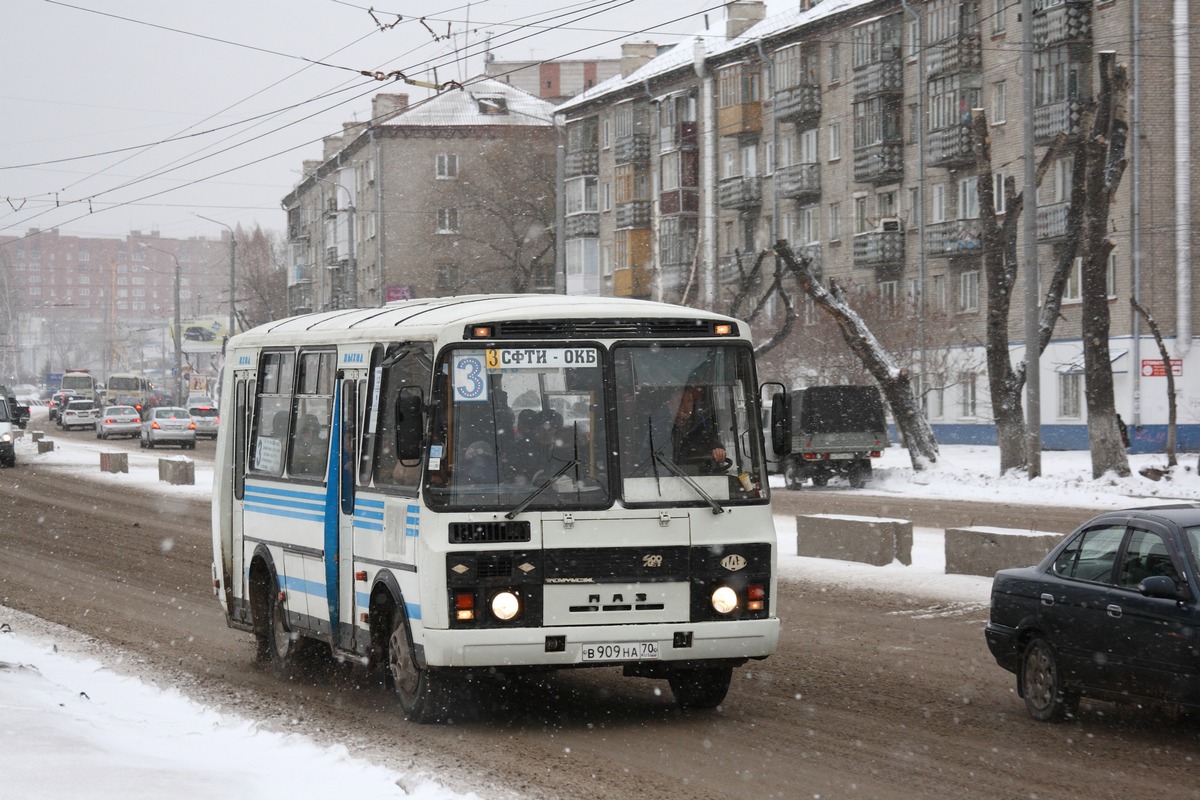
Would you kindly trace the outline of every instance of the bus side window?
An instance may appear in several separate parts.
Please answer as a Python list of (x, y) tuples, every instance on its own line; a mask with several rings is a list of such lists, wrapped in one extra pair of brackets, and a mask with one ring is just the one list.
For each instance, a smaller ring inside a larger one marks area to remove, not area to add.
[(254, 405), (253, 444), (249, 468), (252, 473), (277, 477), (282, 475), (284, 462), (283, 458), (287, 437), (291, 400), (294, 351), (265, 351), (260, 358), (259, 377), (257, 384), (258, 395)]
[[(421, 416), (418, 408), (430, 385), (432, 355), (428, 345), (413, 344), (408, 346), (413, 351), (383, 369), (383, 381), (374, 448), (374, 480), (376, 485), (392, 487), (415, 495), (419, 484), (423, 459), (420, 452), (396, 453), (398, 419), (407, 419), (410, 423)], [(411, 444), (411, 428), (407, 438)]]

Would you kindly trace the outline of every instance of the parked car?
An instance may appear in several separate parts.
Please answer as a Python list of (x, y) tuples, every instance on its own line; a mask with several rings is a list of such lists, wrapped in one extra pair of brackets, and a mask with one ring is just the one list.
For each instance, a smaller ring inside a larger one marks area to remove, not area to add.
[(11, 467), (16, 465), (15, 448), (15, 437), (13, 431), (14, 424), (12, 420), (7, 401), (4, 397), (0, 397), (0, 466)]
[(217, 407), (217, 403), (209, 396), (205, 394), (189, 394), (185, 405), (189, 407), (200, 405), (206, 405), (215, 408)]
[(100, 412), (94, 401), (83, 399), (72, 399), (60, 410), (58, 422), (60, 428), (66, 431), (78, 428), (95, 428), (99, 419)]
[(140, 435), (141, 425), (141, 415), (133, 405), (115, 405), (104, 408), (96, 427), (96, 434), (98, 439), (106, 439), (116, 436), (136, 437)]
[(999, 665), (1017, 675), (1017, 690), (1032, 717), (1040, 721), (1059, 721), (1074, 714), (1081, 696), (1110, 700), (1200, 707), (1200, 575), (1200, 504), (1180, 504), (1105, 513), (1089, 521), (1055, 547), (1037, 566), (1003, 570), (994, 575), (990, 619), (985, 630), (986, 642)]
[(202, 437), (217, 438), (219, 422), (218, 410), (211, 404), (189, 405), (188, 411), (196, 427), (196, 437)]
[(29, 406), (18, 401), (15, 390), (9, 387), (0, 386), (0, 396), (7, 401), (10, 420), (15, 426), (22, 429), (26, 428), (30, 415), (30, 410)]
[(175, 444), (184, 449), (194, 449), (196, 444), (196, 427), (187, 410), (183, 407), (159, 406), (147, 412), (141, 425), (140, 443), (143, 448), (153, 448), (161, 444)]
[(51, 395), (48, 406), (48, 420), (55, 423), (58, 419), (60, 410), (66, 405), (69, 400), (73, 399), (76, 395), (75, 391), (65, 390), (55, 392)]

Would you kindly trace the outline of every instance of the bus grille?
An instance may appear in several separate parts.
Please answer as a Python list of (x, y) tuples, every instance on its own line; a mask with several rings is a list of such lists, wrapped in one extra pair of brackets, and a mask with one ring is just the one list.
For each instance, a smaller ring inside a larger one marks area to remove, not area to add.
[(449, 524), (449, 542), (453, 544), (522, 542), (531, 541), (531, 529), (528, 521), (505, 521), (471, 522), (454, 522)]

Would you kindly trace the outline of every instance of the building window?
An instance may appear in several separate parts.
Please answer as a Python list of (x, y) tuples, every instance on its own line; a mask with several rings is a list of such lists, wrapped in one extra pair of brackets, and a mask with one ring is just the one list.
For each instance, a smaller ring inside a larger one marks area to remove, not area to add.
[(598, 209), (598, 200), (597, 193), (598, 181), (595, 176), (584, 176), (566, 181), (565, 185), (566, 195), (566, 215), (581, 213), (596, 213)]
[(459, 224), (458, 213), (457, 208), (444, 208), (438, 210), (437, 228), (436, 232), (440, 234), (448, 234), (457, 233)]
[(612, 207), (612, 183), (605, 181), (602, 188), (603, 205), (602, 207), (603, 211), (611, 211)]
[(893, 190), (885, 192), (881, 192), (876, 196), (877, 214), (878, 217), (895, 217), (897, 213), (896, 194)]
[(931, 417), (940, 419), (944, 416), (945, 410), (945, 375), (940, 372), (932, 376), (929, 394), (929, 413)]
[(1116, 252), (1110, 252), (1107, 263), (1106, 272), (1106, 297), (1113, 300), (1116, 296), (1116, 277), (1117, 271), (1116, 256)]
[(994, 210), (997, 215), (1002, 215), (1006, 213), (1007, 209), (1007, 199), (1005, 193), (1005, 188), (1006, 174), (1000, 171), (996, 171), (993, 176), (993, 192)]
[(943, 184), (934, 184), (931, 188), (930, 222), (936, 224), (946, 221), (946, 186)]
[(436, 160), (436, 177), (439, 179), (454, 179), (458, 177), (458, 159), (456, 154), (450, 154), (442, 153), (437, 155)]
[(1075, 419), (1081, 417), (1082, 374), (1077, 372), (1063, 373), (1058, 375), (1059, 392), (1058, 417)]
[(819, 162), (818, 147), (818, 130), (814, 128), (803, 131), (799, 137), (799, 163), (804, 164), (815, 164)]
[(726, 179), (739, 176), (739, 173), (736, 172), (738, 163), (736, 151), (728, 150), (723, 153), (722, 166), (722, 179)]
[(977, 413), (976, 400), (976, 375), (971, 372), (964, 372), (960, 374), (961, 400), (960, 413), (962, 417), (974, 417)]
[(829, 239), (832, 241), (840, 240), (841, 236), (841, 222), (840, 203), (833, 203), (829, 205), (828, 214), (828, 219)]
[(1006, 81), (999, 81), (993, 84), (992, 99), (992, 118), (991, 122), (994, 124), (1000, 124), (1005, 122), (1007, 117)]
[(718, 71), (718, 104), (721, 109), (733, 106), (760, 102), (760, 74), (757, 66), (746, 63), (741, 63)]
[(991, 30), (993, 34), (1000, 34), (1004, 32), (1006, 26), (1005, 11), (1005, 7), (1008, 0), (988, 0), (988, 13), (991, 18)]
[(458, 264), (440, 264), (435, 267), (435, 291), (441, 295), (450, 295), (455, 293), (460, 289), (459, 272)]
[(504, 115), (508, 114), (507, 102), (507, 98), (498, 96), (492, 97), (477, 97), (478, 110), (480, 114), (485, 116)]
[(963, 312), (976, 312), (979, 307), (979, 270), (970, 270), (962, 273), (960, 277), (959, 310)]
[(867, 198), (864, 196), (854, 198), (855, 228), (855, 234), (866, 233), (869, 229), (867, 210)]
[(890, 313), (895, 311), (898, 292), (898, 281), (892, 280), (882, 281), (878, 283), (881, 307), (885, 312)]
[(78, 258), (78, 261), (85, 262), (90, 261), (90, 255), (89, 251), (79, 251), (77, 258)]
[(599, 249), (599, 240), (594, 238), (574, 238), (566, 241), (566, 272), (568, 276), (577, 277), (595, 277), (598, 273)]
[(836, 84), (840, 82), (841, 76), (840, 47), (838, 43), (830, 43), (828, 51), (829, 83)]
[(958, 214), (958, 219), (978, 219), (979, 213), (978, 176), (973, 176), (960, 179), (959, 183)]
[(607, 118), (602, 120), (601, 129), (601, 145), (602, 149), (608, 149), (611, 147), (612, 135), (612, 129), (611, 120)]
[(41, 295), (41, 288), (38, 286), (30, 286), (28, 289), (28, 294), (32, 296)]
[(836, 122), (830, 124), (828, 128), (828, 149), (829, 153), (828, 160), (831, 162), (840, 160), (840, 150), (841, 124)]
[(613, 265), (612, 246), (607, 244), (601, 247), (600, 254), (600, 260), (602, 275), (605, 277), (611, 277), (613, 273)]
[(1062, 295), (1063, 302), (1080, 302), (1082, 298), (1081, 283), (1081, 276), (1082, 258), (1077, 256), (1068, 272)]
[(797, 241), (802, 244), (815, 243), (819, 240), (819, 215), (818, 206), (812, 205), (799, 209), (797, 228)]
[(932, 279), (932, 304), (935, 309), (941, 311), (945, 311), (947, 306), (946, 279), (946, 275), (935, 275)]

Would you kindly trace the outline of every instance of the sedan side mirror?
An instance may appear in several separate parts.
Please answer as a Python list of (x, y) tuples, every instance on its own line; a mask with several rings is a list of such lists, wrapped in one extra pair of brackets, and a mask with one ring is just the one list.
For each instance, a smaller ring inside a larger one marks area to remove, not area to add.
[(1140, 593), (1148, 597), (1176, 600), (1183, 600), (1187, 599), (1171, 577), (1163, 575), (1149, 576), (1141, 581), (1137, 587)]

